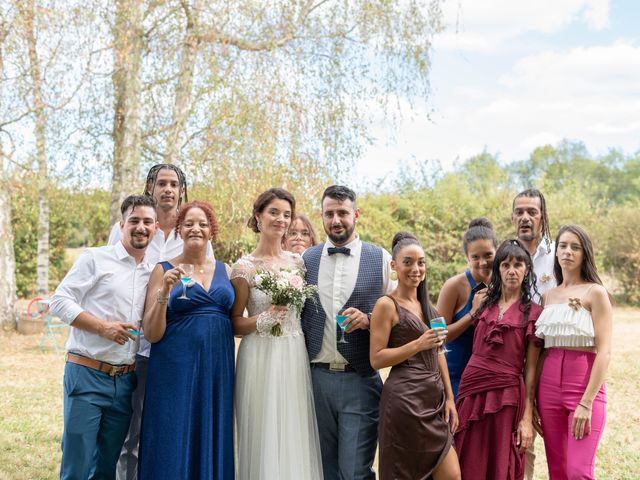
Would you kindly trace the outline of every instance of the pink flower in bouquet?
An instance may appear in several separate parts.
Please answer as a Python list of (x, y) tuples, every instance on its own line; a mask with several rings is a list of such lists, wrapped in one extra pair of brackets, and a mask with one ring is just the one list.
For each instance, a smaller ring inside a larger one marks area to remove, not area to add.
[(298, 275), (292, 275), (289, 279), (289, 284), (294, 288), (298, 290), (301, 290), (304, 284), (304, 280)]

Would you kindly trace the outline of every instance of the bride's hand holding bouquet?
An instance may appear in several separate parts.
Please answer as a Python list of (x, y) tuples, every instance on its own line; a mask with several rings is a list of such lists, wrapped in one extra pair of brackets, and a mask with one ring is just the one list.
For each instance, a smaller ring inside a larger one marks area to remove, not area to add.
[(311, 297), (317, 290), (317, 286), (306, 283), (302, 272), (296, 269), (282, 269), (276, 272), (268, 270), (258, 271), (255, 277), (255, 284), (257, 288), (266, 294), (271, 296), (272, 307), (259, 315), (257, 322), (257, 332), (264, 334), (268, 333), (272, 336), (282, 336), (282, 326), (287, 318), (290, 308), (295, 309), (299, 314), (307, 298)]

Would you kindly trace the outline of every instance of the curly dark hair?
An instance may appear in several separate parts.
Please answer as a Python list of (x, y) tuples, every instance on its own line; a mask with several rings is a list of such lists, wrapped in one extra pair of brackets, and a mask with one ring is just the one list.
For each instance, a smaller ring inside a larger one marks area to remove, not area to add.
[(178, 213), (174, 233), (176, 237), (179, 236), (179, 231), (189, 210), (193, 208), (199, 208), (204, 212), (210, 227), (212, 240), (216, 243), (219, 228), (213, 207), (208, 202), (195, 200), (187, 203), (183, 205)]
[(284, 189), (275, 187), (267, 190), (259, 195), (255, 201), (253, 207), (252, 214), (246, 225), (256, 233), (260, 232), (257, 222), (256, 215), (263, 212), (265, 209), (273, 200), (278, 199), (286, 201), (291, 205), (291, 219), (295, 219), (295, 208), (296, 204), (295, 199), (291, 193)]
[(496, 253), (492, 269), (492, 274), (491, 281), (487, 289), (487, 295), (485, 300), (476, 312), (476, 316), (486, 309), (500, 300), (502, 292), (502, 282), (500, 270), (500, 266), (502, 262), (511, 258), (524, 262), (527, 268), (527, 273), (524, 278), (520, 290), (520, 309), (524, 314), (524, 320), (526, 325), (533, 298), (531, 293), (538, 294), (536, 286), (536, 276), (533, 270), (533, 263), (531, 255), (521, 242), (517, 239), (510, 239), (502, 242)]

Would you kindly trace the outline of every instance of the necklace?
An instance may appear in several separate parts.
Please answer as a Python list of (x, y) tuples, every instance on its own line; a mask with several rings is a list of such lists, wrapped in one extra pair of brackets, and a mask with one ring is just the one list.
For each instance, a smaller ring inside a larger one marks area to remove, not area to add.
[(502, 321), (504, 314), (507, 308), (508, 308), (507, 304), (504, 304), (504, 306), (500, 305), (500, 303), (498, 304), (499, 312), (497, 320), (498, 322)]

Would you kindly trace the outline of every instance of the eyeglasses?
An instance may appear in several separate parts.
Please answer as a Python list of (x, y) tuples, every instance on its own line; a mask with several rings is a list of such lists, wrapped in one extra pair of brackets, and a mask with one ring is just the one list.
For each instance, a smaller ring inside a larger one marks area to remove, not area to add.
[(309, 231), (307, 230), (300, 230), (302, 231), (296, 230), (289, 230), (287, 233), (287, 238), (291, 238), (292, 239), (298, 237), (299, 237), (303, 239), (310, 239), (311, 235)]

